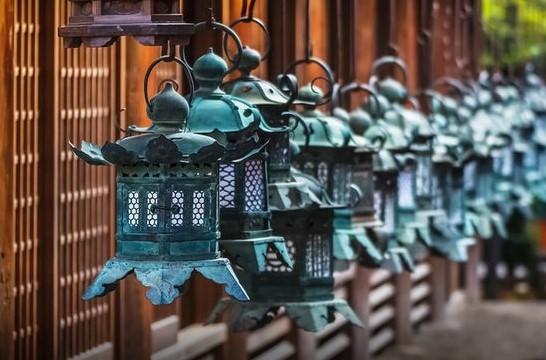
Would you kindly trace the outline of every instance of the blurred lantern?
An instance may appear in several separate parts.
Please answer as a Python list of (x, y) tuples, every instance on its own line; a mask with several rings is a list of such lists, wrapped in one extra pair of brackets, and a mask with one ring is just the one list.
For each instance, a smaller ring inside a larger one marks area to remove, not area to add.
[[(219, 88), (226, 74), (234, 70), (238, 63), (228, 70), (226, 62), (210, 50), (196, 61), (193, 68), (194, 78), (199, 86), (187, 122), (188, 129), (195, 133), (211, 136), (230, 151), (250, 150), (245, 158), (234, 161), (221, 161), (219, 168), (219, 191), (221, 246), (228, 258), (234, 263), (247, 271), (259, 272), (267, 270), (266, 256), (268, 252), (276, 254), (284, 266), (292, 266), (283, 238), (278, 236), (272, 236), (270, 221), (271, 215), (268, 202), (267, 164), (264, 151), (267, 143), (264, 139), (266, 133), (277, 131), (266, 124), (257, 108), (247, 101), (227, 94)], [(237, 41), (240, 59), (243, 52), (238, 38), (231, 29), (221, 24), (212, 22), (213, 28), (225, 31)], [(197, 31), (207, 23), (196, 24)]]
[(546, 186), (546, 89), (542, 80), (538, 75), (533, 72), (532, 67), (527, 67), (525, 78), (525, 100), (536, 116), (535, 126), (532, 137), (532, 141), (529, 142), (531, 148), (525, 159), (525, 169), (526, 181), (533, 196), (538, 200), (537, 205), (538, 215), (543, 218), (546, 217), (546, 193), (544, 189)]
[[(273, 84), (251, 77), (248, 68), (243, 68), (241, 78), (227, 85), (234, 95), (244, 91), (256, 101), (264, 112), (267, 121), (285, 128), (285, 133), (273, 133), (269, 147), (275, 161), (270, 170), (276, 174), (270, 180), (269, 188), (272, 212), (272, 227), (275, 235), (284, 237), (293, 265), (292, 269), (279, 261), (274, 255), (269, 253), (267, 257), (267, 271), (260, 273), (245, 273), (240, 275), (253, 301), (246, 303), (236, 302), (228, 299), (219, 302), (208, 321), (215, 321), (226, 311), (230, 314), (229, 325), (232, 330), (239, 331), (259, 328), (264, 326), (274, 318), (282, 308), (299, 328), (309, 331), (319, 331), (334, 320), (334, 314), (338, 312), (354, 324), (362, 326), (361, 322), (344, 300), (334, 299), (333, 286), (333, 246), (335, 227), (337, 223), (337, 210), (342, 208), (331, 204), (325, 191), (317, 180), (285, 165), (291, 161), (293, 148), (288, 141), (288, 126), (289, 117), (282, 115), (295, 97), (295, 93), (287, 96)], [(297, 88), (293, 83), (294, 76), (285, 75), (280, 77), (283, 83), (293, 90)], [(245, 56), (255, 56), (251, 52), (247, 51)], [(266, 88), (266, 95), (259, 95)], [(302, 102), (297, 100), (293, 104)]]
[(189, 37), (194, 31), (193, 24), (184, 22), (180, 0), (121, 0), (117, 1), (105, 0), (70, 0), (70, 16), (67, 25), (59, 28), (59, 35), (64, 38), (66, 47), (79, 47), (82, 43), (90, 47), (100, 47), (112, 45), (120, 36), (132, 36), (144, 45), (166, 45), (170, 43), (183, 46), (187, 44)]
[[(114, 143), (107, 143), (101, 148), (83, 141), (81, 150), (72, 147), (75, 154), (92, 165), (115, 165), (117, 172), (117, 215), (116, 256), (109, 260), (84, 295), (84, 300), (100, 296), (114, 289), (117, 281), (134, 272), (138, 280), (148, 288), (147, 297), (154, 304), (168, 304), (175, 300), (194, 271), (224, 286), (228, 294), (239, 300), (248, 300), (247, 294), (235, 276), (228, 260), (219, 256), (218, 245), (218, 161), (226, 155), (226, 149), (212, 138), (187, 132), (186, 120), (189, 110), (188, 102), (174, 90), (172, 83), (167, 83), (164, 89), (150, 101), (145, 90), (148, 116), (153, 124), (148, 128), (130, 127), (131, 131), (141, 135), (129, 136)], [(145, 89), (152, 69), (163, 61), (175, 61), (184, 65), (182, 60), (167, 55), (160, 58), (151, 65), (145, 77)]]
[(353, 227), (352, 222), (353, 211), (352, 206), (357, 202), (360, 214), (373, 215), (373, 180), (372, 157), (373, 151), (363, 137), (353, 134), (349, 124), (336, 117), (326, 115), (317, 108), (324, 96), (320, 89), (308, 85), (303, 87), (298, 95), (299, 99), (308, 103), (301, 114), (305, 127), (296, 128), (294, 132), (294, 140), (301, 147), (301, 151), (295, 158), (295, 164), (302, 172), (318, 179), (321, 184), (327, 191), (332, 202), (345, 208), (336, 210), (336, 217), (338, 221), (335, 226), (334, 255), (338, 271), (349, 267), (349, 261), (355, 260), (359, 257), (367, 259), (376, 267), (382, 259), (381, 254), (367, 235), (363, 227)]
[[(469, 161), (464, 170), (464, 182), (467, 210), (465, 214), (466, 226), (465, 234), (475, 234), (484, 239), (489, 239), (495, 235), (505, 238), (507, 234), (502, 216), (491, 207), (494, 192), (493, 167), (493, 156), (499, 154), (499, 149), (507, 144), (507, 138), (498, 135), (493, 120), (489, 111), (492, 99), (490, 93), (473, 88), (467, 88), (466, 93), (463, 97), (460, 106), (469, 110), (467, 121), (468, 132), (472, 138), (474, 154), (474, 159)], [(458, 88), (462, 89), (462, 83)]]
[[(398, 164), (394, 156), (395, 152), (402, 152), (407, 150), (408, 142), (401, 130), (397, 127), (392, 125), (384, 120), (384, 116), (390, 105), (384, 96), (376, 93), (370, 88), (366, 86), (370, 91), (370, 96), (360, 107), (349, 114), (349, 120), (352, 128), (357, 134), (361, 134), (376, 148), (373, 157), (373, 199), (374, 207), (373, 218), (368, 220), (365, 212), (361, 213), (355, 208), (356, 226), (365, 226), (370, 237), (380, 249), (384, 257), (379, 266), (393, 272), (399, 273), (405, 270), (413, 271), (413, 259), (406, 248), (400, 245), (394, 232), (403, 226), (398, 216)], [(366, 257), (361, 257), (360, 262), (367, 266), (374, 266)]]
[(397, 160), (400, 164), (400, 171), (398, 177), (398, 207), (399, 225), (402, 225), (397, 230), (397, 238), (408, 247), (414, 257), (421, 258), (425, 255), (425, 250), (432, 245), (429, 230), (429, 223), (430, 219), (417, 216), (417, 211), (430, 209), (432, 194), (432, 141), (434, 133), (427, 120), (419, 111), (407, 109), (405, 105), (409, 99), (405, 85), (391, 77), (379, 78), (378, 73), (380, 69), (386, 65), (392, 65), (401, 68), (405, 84), (407, 77), (407, 70), (403, 61), (395, 57), (388, 56), (377, 59), (373, 64), (370, 84), (376, 88), (378, 93), (388, 99), (391, 107), (384, 114), (386, 122), (399, 128), (409, 142), (409, 147), (396, 153)]
[(463, 234), (464, 226), (464, 206), (463, 173), (464, 164), (472, 157), (472, 143), (455, 127), (449, 125), (457, 119), (457, 125), (461, 130), (463, 126), (459, 120), (456, 105), (434, 91), (428, 90), (423, 94), (432, 100), (430, 119), (433, 126), (438, 133), (434, 140), (432, 209), (430, 211), (436, 213), (431, 225), (431, 233), (433, 240), (433, 251), (438, 255), (446, 257), (453, 261), (466, 261), (468, 257), (467, 247), (475, 244), (475, 240)]

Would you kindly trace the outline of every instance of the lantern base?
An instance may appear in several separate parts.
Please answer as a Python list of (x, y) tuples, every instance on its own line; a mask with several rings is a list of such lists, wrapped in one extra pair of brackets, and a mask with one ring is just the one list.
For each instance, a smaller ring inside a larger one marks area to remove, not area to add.
[(221, 240), (220, 245), (226, 253), (225, 256), (234, 264), (246, 271), (257, 273), (263, 272), (267, 270), (267, 252), (273, 252), (276, 256), (285, 266), (292, 268), (293, 264), (288, 251), (283, 237), (269, 236), (269, 237), (250, 239), (239, 239)]
[(384, 248), (381, 261), (377, 263), (363, 252), (359, 258), (359, 262), (361, 266), (373, 268), (382, 268), (394, 273), (401, 273), (404, 271), (408, 271), (412, 272), (414, 269), (414, 262), (412, 257), (407, 248), (399, 245), (395, 239), (394, 233), (385, 225), (379, 221), (378, 222), (370, 223), (374, 225), (367, 227), (368, 234), (369, 234), (376, 244), (380, 244), (380, 248)]
[(218, 321), (223, 313), (228, 313), (229, 328), (233, 331), (243, 331), (259, 329), (263, 327), (269, 323), (279, 315), (282, 309), (295, 323), (297, 327), (306, 331), (315, 332), (320, 331), (330, 323), (334, 321), (336, 312), (343, 316), (353, 324), (357, 326), (363, 327), (363, 323), (349, 306), (345, 300), (339, 299), (324, 301), (297, 303), (292, 302), (280, 304), (248, 302), (249, 303), (242, 303), (229, 299), (221, 299), (205, 323), (209, 324)]
[(107, 262), (93, 282), (87, 289), (82, 298), (86, 300), (105, 295), (109, 292), (115, 290), (117, 281), (134, 272), (139, 282), (149, 289), (145, 295), (153, 305), (171, 304), (183, 291), (184, 286), (195, 270), (206, 278), (223, 285), (227, 294), (240, 301), (248, 301), (249, 297), (232, 270), (229, 260), (221, 258), (199, 261), (138, 261), (113, 258)]
[(372, 241), (367, 235), (364, 228), (355, 228), (349, 229), (336, 229), (334, 233), (333, 244), (333, 254), (336, 261), (336, 267), (338, 271), (341, 267), (339, 265), (347, 264), (351, 261), (357, 260), (360, 255), (363, 254), (375, 264), (380, 264), (383, 257), (381, 253)]
[(427, 251), (432, 245), (432, 240), (430, 235), (430, 231), (428, 223), (421, 221), (409, 221), (404, 223), (403, 223), (401, 227), (397, 228), (396, 233), (396, 238), (399, 243), (408, 249), (412, 257), (417, 260), (421, 260), (425, 258)]
[(502, 216), (498, 213), (490, 209), (488, 205), (483, 200), (478, 200), (468, 204), (467, 210), (465, 213), (465, 228), (464, 232), (466, 236), (474, 237), (477, 236), (483, 240), (490, 239), (496, 235), (502, 238), (507, 238), (507, 230)]

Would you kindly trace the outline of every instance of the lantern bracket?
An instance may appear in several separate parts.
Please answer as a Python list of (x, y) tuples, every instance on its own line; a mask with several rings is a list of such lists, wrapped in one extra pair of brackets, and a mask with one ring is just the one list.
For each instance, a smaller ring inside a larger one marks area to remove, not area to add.
[(318, 76), (311, 80), (311, 88), (314, 92), (318, 92), (315, 87), (317, 81), (321, 80), (325, 81), (328, 85), (328, 91), (324, 95), (321, 100), (318, 101), (316, 105), (322, 105), (327, 103), (331, 101), (333, 93), (334, 93), (335, 75), (333, 71), (329, 65), (323, 60), (319, 58), (311, 57), (306, 57), (306, 58), (298, 60), (294, 62), (288, 67), (284, 73), (286, 75), (291, 74), (298, 66), (303, 65), (308, 65), (315, 64), (319, 66), (323, 71), (327, 77)]
[[(261, 19), (255, 18), (251, 16), (243, 16), (231, 23), (229, 26), (233, 30), (238, 24), (243, 23), (249, 24), (250, 23), (254, 23), (261, 29), (264, 34), (266, 40), (265, 51), (263, 55), (261, 56), (260, 61), (261, 62), (268, 58), (271, 48), (271, 37), (268, 29), (264, 22)], [(238, 59), (235, 57), (231, 57), (228, 51), (228, 37), (227, 33), (224, 37), (223, 42), (224, 51), (226, 56), (230, 62), (235, 63)]]
[(408, 81), (408, 70), (406, 65), (404, 61), (398, 57), (394, 56), (383, 56), (375, 61), (372, 65), (371, 77), (369, 83), (373, 85), (378, 79), (378, 73), (379, 69), (386, 65), (396, 65), (401, 70), (403, 75), (403, 79), (402, 83), (407, 89)]

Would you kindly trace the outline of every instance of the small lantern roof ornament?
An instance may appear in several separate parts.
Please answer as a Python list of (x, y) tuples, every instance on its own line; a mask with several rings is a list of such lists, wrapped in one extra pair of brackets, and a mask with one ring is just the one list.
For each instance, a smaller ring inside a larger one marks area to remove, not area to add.
[[(291, 261), (283, 239), (279, 236), (272, 236), (267, 181), (267, 164), (264, 151), (268, 144), (264, 139), (266, 133), (281, 131), (267, 125), (256, 106), (244, 100), (226, 93), (219, 88), (228, 70), (227, 63), (210, 49), (206, 54), (197, 59), (193, 67), (194, 78), (199, 86), (188, 119), (188, 128), (193, 132), (208, 135), (215, 138), (229, 149), (249, 149), (248, 155), (242, 159), (220, 163), (220, 223), (221, 239), (220, 244), (226, 255), (233, 262), (246, 271), (257, 272), (265, 271), (267, 267), (266, 254), (271, 250), (285, 266), (290, 267)], [(228, 35), (235, 36), (233, 31), (218, 23), (217, 27), (226, 31)], [(242, 60), (242, 51), (238, 56)]]
[[(129, 136), (114, 143), (107, 143), (101, 147), (83, 142), (81, 150), (71, 146), (77, 156), (94, 165), (115, 165), (117, 172), (117, 215), (116, 256), (109, 260), (84, 295), (85, 299), (101, 296), (114, 289), (116, 282), (133, 272), (138, 280), (148, 288), (147, 297), (154, 304), (168, 304), (179, 296), (191, 274), (195, 271), (224, 286), (228, 294), (239, 300), (248, 300), (248, 296), (235, 275), (228, 260), (219, 256), (217, 201), (218, 171), (217, 162), (226, 156), (226, 149), (212, 138), (187, 132), (186, 121), (189, 108), (186, 101), (169, 82), (161, 92), (149, 101), (146, 94), (147, 112), (152, 124), (149, 128), (143, 129), (132, 127), (132, 131), (143, 132), (139, 135)], [(164, 56), (153, 62), (145, 78), (145, 84), (154, 66), (169, 57)], [(183, 64), (180, 59), (174, 58), (178, 63)]]
[(121, 36), (131, 36), (144, 45), (166, 45), (170, 42), (176, 45), (184, 46), (188, 44), (189, 36), (194, 33), (194, 25), (184, 21), (181, 11), (181, 0), (122, 0), (118, 1), (104, 0), (70, 0), (70, 17), (67, 25), (58, 29), (59, 36), (63, 38), (65, 47), (78, 47), (82, 44), (91, 47), (99, 47), (110, 46)]

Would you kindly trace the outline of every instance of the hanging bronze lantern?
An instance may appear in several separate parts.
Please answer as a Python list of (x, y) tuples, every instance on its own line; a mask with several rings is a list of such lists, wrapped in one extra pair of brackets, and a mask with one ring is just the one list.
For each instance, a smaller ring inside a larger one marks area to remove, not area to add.
[(525, 78), (525, 101), (534, 113), (536, 118), (532, 139), (529, 143), (531, 147), (525, 159), (525, 177), (530, 190), (536, 200), (535, 207), (538, 216), (542, 218), (546, 217), (546, 192), (543, 191), (546, 185), (546, 93), (546, 89), (542, 80), (538, 75), (534, 73), (531, 67), (527, 67)]
[[(268, 252), (276, 254), (284, 266), (291, 267), (291, 261), (282, 236), (272, 236), (270, 221), (271, 216), (268, 197), (267, 163), (264, 151), (267, 146), (266, 134), (280, 130), (269, 127), (256, 107), (244, 100), (225, 93), (220, 88), (225, 75), (234, 70), (238, 63), (229, 70), (225, 61), (210, 50), (196, 61), (193, 68), (193, 75), (199, 87), (187, 121), (188, 129), (192, 132), (211, 136), (229, 149), (253, 149), (244, 159), (220, 163), (219, 172), (220, 181), (219, 191), (221, 246), (228, 258), (234, 263), (245, 270), (256, 272), (265, 271), (267, 266), (266, 258)], [(237, 41), (239, 41), (234, 32), (224, 25), (213, 22), (212, 27), (225, 31)], [(198, 30), (207, 23), (196, 24)], [(237, 57), (241, 58), (242, 48), (239, 42), (240, 53)]]
[[(180, 294), (194, 270), (205, 277), (225, 286), (226, 292), (238, 300), (248, 300), (248, 296), (236, 277), (227, 259), (220, 257), (218, 246), (218, 161), (227, 156), (226, 149), (211, 137), (195, 134), (187, 131), (186, 120), (189, 110), (188, 102), (175, 91), (170, 81), (161, 92), (149, 101), (146, 90), (147, 113), (153, 124), (148, 128), (130, 127), (130, 131), (140, 133), (100, 147), (84, 142), (81, 150), (71, 147), (76, 155), (92, 165), (115, 165), (117, 172), (117, 215), (116, 256), (108, 261), (84, 295), (84, 299), (102, 296), (116, 287), (116, 282), (131, 273), (135, 273), (137, 279), (148, 288), (147, 297), (154, 304), (169, 304)], [(145, 77), (145, 90), (152, 69), (163, 61), (174, 61), (184, 65), (181, 59), (163, 56), (151, 65)], [(231, 152), (230, 157), (246, 154)]]
[[(261, 104), (267, 119), (285, 127), (285, 134), (279, 133), (273, 134), (269, 148), (274, 153), (276, 174), (274, 180), (270, 180), (270, 203), (272, 211), (272, 226), (274, 234), (284, 238), (293, 264), (292, 269), (278, 260), (273, 253), (267, 255), (268, 262), (267, 271), (260, 273), (245, 273), (240, 275), (244, 284), (252, 299), (251, 303), (243, 303), (230, 300), (222, 300), (210, 316), (209, 321), (216, 321), (224, 311), (229, 313), (229, 325), (232, 330), (239, 331), (259, 328), (264, 326), (280, 313), (281, 308), (295, 322), (296, 326), (308, 331), (319, 331), (334, 320), (334, 315), (337, 311), (355, 325), (363, 326), (345, 300), (334, 299), (333, 286), (333, 244), (335, 229), (337, 222), (337, 210), (342, 207), (331, 204), (325, 191), (317, 180), (294, 169), (286, 169), (285, 162), (291, 160), (293, 149), (288, 140), (288, 117), (282, 116), (282, 112), (296, 96), (288, 97), (273, 84), (244, 77), (243, 69), (243, 77), (228, 86), (234, 94), (241, 89), (248, 89), (248, 94), (267, 88), (267, 100)], [(281, 76), (282, 79), (293, 79), (293, 76)]]
[[(372, 159), (373, 151), (365, 138), (353, 134), (348, 122), (344, 122), (338, 118), (326, 115), (317, 108), (324, 96), (320, 89), (307, 85), (301, 89), (298, 98), (308, 103), (301, 114), (305, 127), (296, 128), (294, 132), (294, 141), (302, 148), (295, 158), (295, 166), (305, 173), (318, 179), (321, 184), (327, 191), (333, 203), (345, 206), (343, 210), (336, 210), (339, 221), (336, 225), (334, 244), (334, 256), (338, 270), (349, 268), (349, 261), (355, 260), (360, 257), (369, 259), (375, 266), (379, 265), (382, 259), (382, 255), (368, 237), (363, 227), (352, 226), (353, 206), (357, 202), (361, 214), (373, 215), (373, 178)], [(355, 175), (359, 183), (355, 183)]]
[(194, 31), (193, 23), (185, 23), (181, 11), (181, 0), (70, 0), (70, 17), (67, 25), (59, 28), (59, 36), (64, 38), (65, 47), (78, 47), (82, 44), (91, 47), (100, 47), (112, 45), (120, 36), (131, 36), (144, 45), (166, 45), (170, 43), (183, 46), (187, 45), (189, 37)]
[(405, 105), (409, 99), (405, 85), (390, 76), (382, 79), (378, 77), (379, 70), (386, 65), (393, 65), (401, 69), (405, 84), (407, 77), (407, 70), (403, 61), (395, 57), (388, 56), (377, 59), (373, 64), (370, 84), (376, 88), (378, 93), (389, 100), (390, 106), (385, 112), (385, 121), (399, 128), (409, 142), (409, 146), (395, 155), (400, 165), (400, 171), (398, 175), (398, 216), (401, 227), (397, 228), (397, 238), (409, 248), (413, 256), (417, 258), (423, 258), (427, 248), (432, 245), (429, 229), (430, 214), (420, 213), (424, 216), (418, 216), (418, 210), (425, 210), (430, 205), (432, 186), (432, 141), (434, 133), (427, 120), (419, 111), (407, 109)]
[[(405, 270), (413, 271), (414, 266), (413, 259), (406, 248), (399, 243), (396, 236), (396, 230), (404, 226), (399, 222), (398, 211), (398, 188), (397, 184), (399, 171), (398, 164), (394, 156), (395, 153), (406, 151), (409, 144), (401, 130), (385, 121), (384, 116), (390, 105), (384, 96), (376, 93), (370, 88), (366, 86), (371, 95), (360, 107), (349, 114), (349, 121), (353, 130), (358, 134), (362, 134), (368, 141), (376, 147), (373, 157), (373, 194), (374, 212), (373, 219), (368, 220), (366, 214), (362, 223), (363, 218), (357, 215), (357, 225), (364, 224), (370, 237), (382, 252), (383, 258), (379, 266), (392, 272), (399, 273)], [(364, 255), (358, 260), (366, 266), (374, 266)]]
[[(456, 103), (450, 101), (434, 91), (428, 90), (423, 94), (432, 100), (430, 120), (437, 133), (434, 141), (432, 211), (437, 213), (431, 224), (432, 248), (434, 254), (459, 262), (468, 260), (468, 253), (467, 248), (475, 244), (475, 239), (464, 234), (464, 206), (463, 173), (464, 164), (472, 157), (472, 144), (469, 138), (464, 136), (464, 125), (460, 122), (457, 112)], [(451, 126), (453, 121), (457, 119), (457, 125)]]

